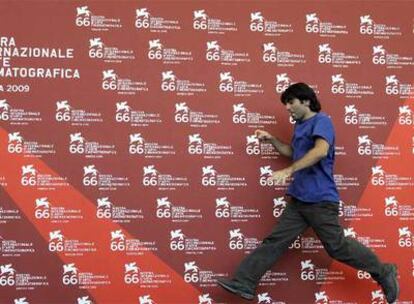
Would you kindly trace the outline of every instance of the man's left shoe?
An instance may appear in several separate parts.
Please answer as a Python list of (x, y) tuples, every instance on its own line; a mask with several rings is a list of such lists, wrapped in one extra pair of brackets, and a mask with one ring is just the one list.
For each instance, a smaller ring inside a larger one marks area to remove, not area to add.
[(388, 303), (392, 303), (396, 301), (398, 297), (399, 293), (399, 284), (397, 278), (397, 266), (394, 264), (385, 264), (386, 272), (386, 276), (385, 274), (384, 278), (377, 282), (380, 284), (385, 295)]
[(228, 291), (241, 297), (248, 300), (253, 300), (255, 296), (255, 292), (252, 290), (244, 286), (240, 283), (236, 281), (228, 279), (223, 278), (219, 278), (216, 283)]

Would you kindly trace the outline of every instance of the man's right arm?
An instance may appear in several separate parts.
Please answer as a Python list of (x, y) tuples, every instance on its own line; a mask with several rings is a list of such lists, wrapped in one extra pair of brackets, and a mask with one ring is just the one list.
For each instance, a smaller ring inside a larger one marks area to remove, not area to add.
[(259, 140), (269, 142), (275, 147), (280, 154), (291, 159), (293, 155), (293, 151), (290, 145), (284, 143), (266, 131), (261, 130), (257, 130), (256, 129), (255, 134), (259, 139)]

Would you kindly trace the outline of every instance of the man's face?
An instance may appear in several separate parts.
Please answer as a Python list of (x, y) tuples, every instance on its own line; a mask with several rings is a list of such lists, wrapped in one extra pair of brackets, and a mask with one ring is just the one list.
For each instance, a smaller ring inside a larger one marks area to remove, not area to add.
[(295, 98), (290, 100), (285, 104), (286, 109), (294, 120), (299, 121), (303, 119), (306, 114), (310, 111), (309, 106), (309, 101), (307, 101), (301, 102), (299, 99)]

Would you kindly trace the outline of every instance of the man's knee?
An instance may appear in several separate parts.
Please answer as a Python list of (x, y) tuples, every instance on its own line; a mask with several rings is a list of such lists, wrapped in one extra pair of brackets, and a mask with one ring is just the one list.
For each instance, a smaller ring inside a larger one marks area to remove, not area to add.
[(283, 246), (287, 244), (287, 246), (290, 245), (290, 244), (296, 237), (291, 241), (292, 237), (278, 234), (272, 234), (263, 239), (262, 244), (265, 245), (274, 245)]
[(280, 241), (280, 237), (276, 236), (271, 234), (272, 235), (267, 236), (264, 240), (263, 238), (262, 244), (269, 245), (269, 244), (278, 243)]
[(334, 258), (335, 259), (340, 259), (347, 253), (347, 249), (346, 242), (336, 242), (334, 243), (324, 244), (325, 249), (330, 257)]

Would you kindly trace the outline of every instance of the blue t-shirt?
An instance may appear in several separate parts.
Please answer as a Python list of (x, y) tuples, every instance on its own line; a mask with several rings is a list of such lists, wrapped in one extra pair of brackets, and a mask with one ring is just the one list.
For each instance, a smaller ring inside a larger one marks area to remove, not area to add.
[(293, 174), (293, 181), (288, 188), (287, 194), (292, 196), (302, 201), (312, 203), (324, 201), (339, 202), (339, 196), (333, 176), (333, 170), (335, 155), (334, 146), (335, 148), (335, 131), (331, 119), (324, 113), (319, 113), (304, 121), (297, 121), (295, 125), (294, 132), (291, 144), (293, 151), (293, 161), (300, 159), (315, 145), (315, 139), (319, 137), (325, 139), (329, 144), (329, 150), (327, 156), (315, 164), (309, 167), (298, 171)]

